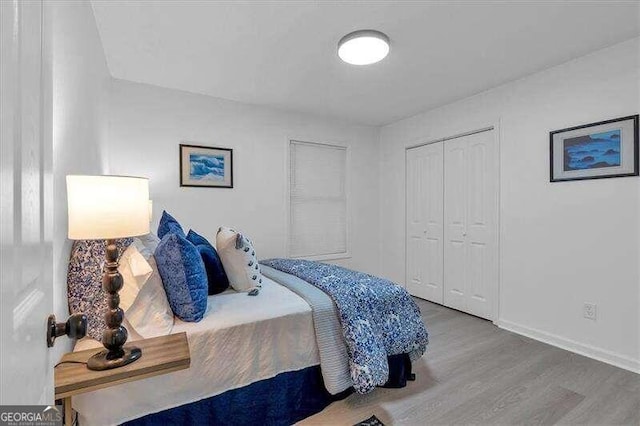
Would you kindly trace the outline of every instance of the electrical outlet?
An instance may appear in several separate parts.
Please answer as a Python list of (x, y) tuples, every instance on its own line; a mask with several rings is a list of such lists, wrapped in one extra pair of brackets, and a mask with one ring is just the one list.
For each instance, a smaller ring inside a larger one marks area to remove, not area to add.
[(593, 320), (595, 321), (597, 317), (597, 306), (596, 304), (588, 303), (584, 303), (583, 312), (583, 314), (584, 318), (588, 319)]

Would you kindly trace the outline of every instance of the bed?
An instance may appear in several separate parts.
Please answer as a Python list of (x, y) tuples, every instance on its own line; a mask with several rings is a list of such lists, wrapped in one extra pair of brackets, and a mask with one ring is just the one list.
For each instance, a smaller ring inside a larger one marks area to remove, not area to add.
[[(362, 348), (352, 347), (369, 338), (361, 335), (348, 340), (345, 327), (348, 322), (343, 307), (330, 293), (311, 283), (313, 277), (300, 275), (294, 266), (303, 266), (319, 272), (321, 277), (339, 274), (334, 270), (321, 270), (325, 264), (291, 263), (284, 259), (262, 262), (261, 268), (264, 278), (259, 296), (253, 297), (231, 290), (208, 298), (207, 311), (201, 322), (184, 322), (176, 319), (172, 333), (186, 332), (191, 350), (191, 367), (186, 370), (88, 393), (74, 398), (73, 407), (79, 414), (80, 425), (109, 425), (114, 424), (143, 425), (166, 424), (248, 424), (259, 416), (262, 424), (284, 425), (293, 423), (322, 410), (333, 401), (345, 397), (355, 390), (364, 393), (376, 386), (402, 387), (411, 376), (411, 360), (422, 355), (424, 348), (403, 347), (395, 350), (391, 356), (384, 355), (385, 380), (375, 380), (374, 350), (366, 348), (368, 365), (354, 363), (353, 351), (362, 352)], [(77, 343), (75, 351), (101, 346), (96, 340), (85, 338)], [(371, 280), (375, 277), (353, 272), (346, 280)], [(406, 298), (404, 290), (392, 285)], [(421, 342), (426, 344), (426, 331)], [(395, 325), (394, 332), (399, 330), (403, 328)], [(140, 338), (132, 335), (130, 341)]]
[[(172, 333), (187, 332), (191, 355), (191, 367), (186, 370), (76, 396), (73, 401), (73, 407), (79, 414), (80, 425), (103, 425), (120, 424), (140, 417), (222, 394), (229, 390), (241, 388), (255, 382), (272, 378), (282, 373), (300, 371), (320, 364), (314, 330), (311, 307), (300, 297), (269, 279), (264, 279), (260, 297), (249, 297), (244, 293), (238, 293), (231, 290), (208, 298), (208, 310), (204, 319), (196, 323), (181, 321), (177, 318)], [(75, 351), (101, 346), (96, 340), (84, 338), (76, 343)]]

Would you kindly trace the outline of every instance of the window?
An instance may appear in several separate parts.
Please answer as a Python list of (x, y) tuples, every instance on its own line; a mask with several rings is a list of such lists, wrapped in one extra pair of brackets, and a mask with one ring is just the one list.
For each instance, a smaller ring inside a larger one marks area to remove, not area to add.
[(296, 141), (292, 140), (289, 147), (290, 161), (289, 186), (290, 205), (289, 220), (289, 253), (290, 257), (308, 258), (317, 260), (349, 257), (348, 242), (348, 217), (346, 172), (347, 158), (347, 151), (346, 147)]

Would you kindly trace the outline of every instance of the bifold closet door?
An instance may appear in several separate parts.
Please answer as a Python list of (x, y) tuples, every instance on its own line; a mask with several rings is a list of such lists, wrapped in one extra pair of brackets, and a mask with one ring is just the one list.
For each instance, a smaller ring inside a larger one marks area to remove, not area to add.
[(443, 142), (432, 144), (406, 150), (407, 206), (407, 234), (406, 251), (407, 255), (406, 276), (407, 289), (410, 294), (438, 303), (443, 303)]
[(449, 140), (444, 142), (444, 304), (451, 307), (488, 319), (493, 319), (493, 308), (497, 291), (497, 218), (498, 162), (494, 131), (487, 131)]

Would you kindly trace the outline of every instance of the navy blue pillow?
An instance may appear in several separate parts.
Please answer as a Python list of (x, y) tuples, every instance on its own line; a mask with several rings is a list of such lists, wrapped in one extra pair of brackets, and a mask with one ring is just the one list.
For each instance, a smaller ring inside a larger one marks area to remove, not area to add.
[(225, 272), (221, 261), (215, 248), (210, 244), (208, 240), (191, 229), (186, 236), (187, 240), (194, 244), (198, 250), (204, 262), (208, 280), (208, 294), (212, 295), (220, 293), (226, 290), (229, 286), (229, 281)]
[(184, 237), (185, 235), (183, 230), (179, 222), (164, 210), (158, 227), (157, 234), (158, 238), (162, 239), (166, 234), (171, 233), (176, 233)]
[(166, 292), (169, 303), (175, 315), (186, 322), (197, 322), (201, 320), (206, 312), (208, 291), (207, 275), (203, 261), (197, 248), (182, 235), (175, 233), (167, 233), (158, 245), (155, 254), (156, 263)]

